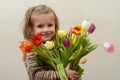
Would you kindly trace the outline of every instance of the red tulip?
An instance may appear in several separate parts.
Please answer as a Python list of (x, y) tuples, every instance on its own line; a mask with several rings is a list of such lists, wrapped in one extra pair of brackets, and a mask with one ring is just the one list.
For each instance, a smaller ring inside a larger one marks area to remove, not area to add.
[(41, 35), (39, 34), (37, 34), (31, 38), (30, 41), (34, 44), (38, 46), (42, 43)]

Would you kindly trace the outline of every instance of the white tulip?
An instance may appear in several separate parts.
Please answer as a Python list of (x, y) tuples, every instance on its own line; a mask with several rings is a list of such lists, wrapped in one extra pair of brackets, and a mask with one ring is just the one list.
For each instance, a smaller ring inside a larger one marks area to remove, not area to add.
[(84, 20), (82, 24), (82, 26), (85, 30), (89, 30), (88, 29), (90, 25), (90, 22), (88, 20)]

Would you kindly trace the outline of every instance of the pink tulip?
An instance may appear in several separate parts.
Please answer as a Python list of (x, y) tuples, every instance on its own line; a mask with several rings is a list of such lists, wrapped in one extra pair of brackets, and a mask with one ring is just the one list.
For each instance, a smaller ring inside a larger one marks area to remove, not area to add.
[(72, 33), (72, 27), (71, 27), (68, 33), (68, 35), (69, 37)]
[(104, 48), (107, 52), (111, 53), (114, 52), (114, 46), (113, 42), (105, 42), (104, 44)]

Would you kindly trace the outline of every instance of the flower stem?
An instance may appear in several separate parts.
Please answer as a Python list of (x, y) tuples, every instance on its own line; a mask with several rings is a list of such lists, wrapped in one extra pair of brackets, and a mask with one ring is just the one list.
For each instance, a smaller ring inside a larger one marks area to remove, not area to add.
[(68, 80), (67, 76), (66, 75), (65, 70), (63, 64), (57, 64), (58, 73), (60, 77), (60, 80)]

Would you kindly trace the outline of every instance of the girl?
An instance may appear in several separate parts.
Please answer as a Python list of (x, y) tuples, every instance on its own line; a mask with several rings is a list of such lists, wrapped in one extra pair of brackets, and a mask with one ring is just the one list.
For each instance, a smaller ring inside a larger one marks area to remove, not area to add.
[[(58, 19), (54, 11), (49, 7), (45, 5), (37, 5), (39, 6), (35, 6), (28, 9), (25, 15), (25, 18), (23, 28), (23, 32), (24, 38), (28, 40), (34, 35), (38, 33), (41, 34), (41, 37), (44, 44), (47, 40), (53, 40), (55, 37), (56, 32), (59, 28), (58, 23)], [(37, 64), (35, 60), (31, 58), (34, 56), (34, 52), (29, 52), (31, 53), (23, 53), (23, 60), (27, 70), (29, 76), (29, 80), (60, 80), (59, 76), (57, 72), (58, 71), (54, 71), (50, 70), (48, 66), (42, 61), (41, 60), (41, 64)], [(65, 70), (69, 80), (81, 80), (77, 78), (79, 77), (79, 76), (77, 72), (72, 70), (70, 70), (70, 67), (71, 63), (67, 63), (69, 64), (65, 67)]]

